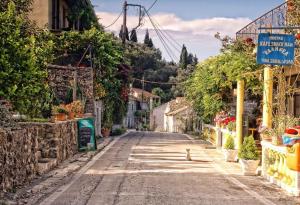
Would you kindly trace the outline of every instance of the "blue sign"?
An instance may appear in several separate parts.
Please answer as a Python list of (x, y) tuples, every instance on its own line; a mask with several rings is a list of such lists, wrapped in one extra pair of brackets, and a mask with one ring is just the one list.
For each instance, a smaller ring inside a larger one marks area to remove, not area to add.
[(257, 61), (258, 64), (283, 65), (290, 65), (294, 64), (295, 46), (295, 35), (280, 34), (260, 33), (258, 39)]

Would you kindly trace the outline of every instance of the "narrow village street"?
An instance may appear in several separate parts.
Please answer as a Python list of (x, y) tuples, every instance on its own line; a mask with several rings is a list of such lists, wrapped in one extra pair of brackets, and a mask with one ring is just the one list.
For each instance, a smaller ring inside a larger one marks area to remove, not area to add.
[(300, 205), (300, 0), (254, 0), (250, 1), (220, 0), (57, 0), (1, 0), (0, 5), (0, 205)]
[[(203, 205), (210, 204), (235, 205), (240, 204), (291, 205), (300, 203), (299, 198), (289, 196), (283, 191), (259, 177), (243, 176), (242, 177), (238, 163), (225, 163), (220, 153), (209, 144), (203, 141), (197, 140), (192, 140), (185, 135), (148, 132), (133, 132), (121, 138), (117, 138), (106, 148), (101, 152), (89, 163), (78, 172), (69, 183), (61, 187), (54, 193), (44, 200), (41, 204), (46, 205), (81, 205), (86, 204), (90, 205), (141, 204), (168, 204), (173, 205), (177, 204), (184, 205), (199, 204)], [(186, 161), (186, 149), (191, 148), (191, 153), (192, 161)]]

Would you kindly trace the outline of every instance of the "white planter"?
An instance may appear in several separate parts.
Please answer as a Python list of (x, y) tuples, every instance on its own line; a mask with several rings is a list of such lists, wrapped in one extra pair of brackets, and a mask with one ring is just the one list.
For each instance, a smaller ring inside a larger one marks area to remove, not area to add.
[(238, 154), (238, 150), (234, 150), (224, 149), (224, 156), (226, 161), (229, 162), (236, 162), (238, 158), (237, 156)]
[(256, 171), (258, 167), (260, 160), (248, 160), (240, 159), (240, 163), (242, 168), (243, 174), (243, 175), (254, 176), (252, 175), (257, 175)]

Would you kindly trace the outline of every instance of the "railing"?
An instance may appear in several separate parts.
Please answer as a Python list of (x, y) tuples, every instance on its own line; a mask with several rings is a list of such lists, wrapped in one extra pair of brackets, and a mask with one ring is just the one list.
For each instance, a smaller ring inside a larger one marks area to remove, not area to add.
[(250, 39), (255, 43), (257, 43), (258, 34), (261, 33), (267, 33), (265, 32), (274, 33), (284, 33), (284, 29), (277, 29), (286, 26), (287, 18), (287, 10), (288, 6), (287, 2), (285, 2), (272, 10), (266, 13), (247, 25), (236, 33), (236, 38), (239, 39), (250, 40)]

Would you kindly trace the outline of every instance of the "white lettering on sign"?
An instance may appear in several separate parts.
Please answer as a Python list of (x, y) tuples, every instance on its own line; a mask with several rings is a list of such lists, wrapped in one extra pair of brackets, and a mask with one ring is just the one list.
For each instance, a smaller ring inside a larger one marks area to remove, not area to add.
[(261, 58), (262, 62), (268, 64), (268, 63), (279, 64), (294, 64), (294, 61), (292, 60), (287, 60), (273, 59), (262, 58), (262, 60)]

